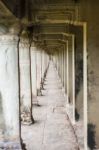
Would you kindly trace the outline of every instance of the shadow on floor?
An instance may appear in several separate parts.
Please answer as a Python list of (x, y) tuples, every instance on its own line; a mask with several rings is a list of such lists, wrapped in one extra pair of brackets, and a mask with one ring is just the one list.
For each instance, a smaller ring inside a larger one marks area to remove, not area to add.
[(43, 121), (40, 120), (34, 120), (34, 124), (39, 124)]
[(33, 106), (38, 107), (42, 107), (42, 105), (38, 104), (33, 104)]

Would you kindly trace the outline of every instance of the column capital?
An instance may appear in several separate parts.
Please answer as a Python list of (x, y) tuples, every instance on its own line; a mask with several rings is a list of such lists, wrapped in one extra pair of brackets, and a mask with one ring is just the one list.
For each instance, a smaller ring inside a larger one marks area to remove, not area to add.
[(26, 39), (20, 39), (19, 47), (22, 48), (28, 48), (30, 45), (28, 40)]
[(33, 51), (37, 51), (37, 47), (35, 43), (33, 42), (31, 45), (31, 50)]
[(31, 47), (37, 47), (35, 42), (32, 42), (31, 45)]
[(0, 35), (0, 43), (4, 44), (17, 43), (19, 39), (20, 38), (16, 35), (10, 34), (6, 34), (4, 35)]

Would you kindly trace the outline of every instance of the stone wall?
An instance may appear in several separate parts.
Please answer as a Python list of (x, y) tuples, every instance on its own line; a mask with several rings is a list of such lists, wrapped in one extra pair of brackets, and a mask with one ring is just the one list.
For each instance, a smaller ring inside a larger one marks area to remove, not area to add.
[(86, 0), (88, 1), (82, 0), (80, 4), (80, 20), (86, 21), (87, 23), (87, 28), (88, 44), (87, 42), (88, 50), (88, 144), (91, 149), (94, 149), (96, 144), (98, 149), (99, 147), (99, 116), (98, 118), (99, 112), (99, 76), (99, 40), (99, 18), (98, 20), (99, 14), (99, 2), (98, 0), (92, 1), (94, 0)]

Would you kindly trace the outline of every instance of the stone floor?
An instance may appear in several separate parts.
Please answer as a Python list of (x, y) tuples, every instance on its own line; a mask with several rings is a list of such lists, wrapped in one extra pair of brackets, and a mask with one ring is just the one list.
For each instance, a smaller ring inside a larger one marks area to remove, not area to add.
[(79, 119), (77, 122), (76, 120), (74, 124), (73, 117), (73, 105), (71, 104), (67, 104), (66, 107), (66, 111), (73, 126), (75, 133), (77, 137), (78, 142), (80, 150), (84, 150), (84, 123), (82, 119)]
[(43, 95), (44, 96), (38, 97), (39, 105), (40, 106), (36, 106), (36, 104), (33, 108), (33, 115), (36, 123), (30, 126), (22, 126), (22, 136), (23, 140), (26, 145), (27, 150), (79, 150), (78, 144), (77, 141), (74, 130), (71, 124), (68, 116), (66, 112), (66, 101), (62, 91), (62, 86), (56, 71), (52, 63), (51, 62), (49, 68), (45, 82), (44, 89), (46, 89), (42, 91)]

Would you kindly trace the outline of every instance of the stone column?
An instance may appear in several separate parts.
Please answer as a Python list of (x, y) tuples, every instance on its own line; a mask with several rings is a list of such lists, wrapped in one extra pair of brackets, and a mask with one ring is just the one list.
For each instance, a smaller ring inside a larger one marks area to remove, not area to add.
[[(84, 110), (83, 114), (84, 112), (83, 116), (84, 114), (84, 149), (87, 150), (88, 148), (88, 141), (89, 139), (87, 138), (90, 138), (89, 135), (87, 135), (90, 134), (90, 129), (89, 132), (88, 134), (88, 99), (87, 100), (88, 96), (88, 92), (87, 94), (88, 90), (88, 80), (87, 82), (88, 78), (88, 74), (87, 76), (88, 69), (87, 64), (88, 63), (87, 60), (87, 52), (88, 54), (87, 49), (87, 25), (86, 22), (83, 26), (83, 85), (84, 83), (83, 88), (83, 97), (84, 101), (83, 102)], [(99, 113), (96, 114), (95, 112), (94, 115), (96, 115)], [(98, 140), (97, 141), (98, 143)]]
[(60, 49), (59, 52), (59, 76), (61, 79), (61, 58)]
[(36, 45), (35, 47), (34, 42), (31, 46), (31, 70), (32, 84), (32, 92), (33, 104), (38, 104), (37, 97), (37, 68), (36, 63), (37, 55), (36, 57), (37, 50)]
[(63, 50), (60, 50), (60, 73), (61, 83), (62, 81), (62, 52), (61, 51)]
[(76, 36), (72, 35), (72, 80), (73, 84), (72, 82), (73, 88), (72, 92), (73, 98), (73, 122), (75, 125), (75, 37)]
[(63, 62), (62, 64), (63, 60), (63, 53), (62, 55), (63, 48), (61, 51), (61, 82), (63, 85)]
[(65, 57), (65, 74), (64, 72), (65, 76), (65, 86), (64, 84), (65, 88), (65, 93), (67, 96), (67, 44), (66, 42), (65, 49), (65, 55), (64, 53)]
[(56, 52), (56, 67), (58, 70), (58, 52)]
[(55, 67), (57, 70), (57, 51), (55, 54)]
[(54, 53), (53, 58), (54, 65), (56, 68), (56, 53)]
[(45, 70), (45, 53), (43, 49), (42, 54), (42, 89), (44, 89), (44, 87), (43, 87), (45, 75), (44, 76)]
[(41, 90), (41, 54), (40, 50), (37, 50), (37, 60), (36, 58), (37, 62), (37, 93), (38, 97), (40, 95), (42, 95)]
[(45, 53), (46, 52), (42, 51), (42, 78), (44, 78), (45, 66)]
[(48, 68), (49, 58), (47, 53), (44, 53), (44, 79), (46, 76), (47, 70)]
[(72, 60), (73, 62), (72, 57), (72, 39), (71, 37), (68, 41), (68, 72), (69, 70), (68, 75), (69, 73), (68, 78), (69, 76), (68, 81), (69, 79), (68, 86), (69, 84), (68, 91), (68, 95), (69, 103), (73, 104), (73, 91), (72, 93), (73, 89), (73, 76), (72, 78), (73, 72), (72, 73), (73, 69)]
[(61, 65), (62, 69), (62, 87), (64, 84), (64, 51), (63, 53), (64, 49), (63, 47), (62, 54), (62, 67)]
[(65, 49), (65, 45), (64, 47), (64, 86), (63, 84), (64, 88), (65, 91), (65, 89), (66, 77), (65, 71), (66, 73), (66, 62)]
[(28, 41), (24, 41), (24, 40), (20, 42), (19, 58), (20, 62), (20, 90), (21, 106), (21, 119), (23, 124), (25, 124), (29, 125), (33, 123), (32, 110), (32, 93), (31, 89), (32, 91), (31, 86), (31, 72), (30, 57), (30, 52), (29, 45)]
[(47, 55), (46, 59), (47, 57), (47, 61), (46, 66), (47, 64), (46, 68), (46, 72), (47, 72), (49, 65), (49, 56), (50, 55), (46, 54)]
[(59, 74), (60, 66), (60, 62), (59, 53), (59, 49), (58, 52), (58, 76)]
[(43, 84), (44, 81), (43, 70), (44, 72), (43, 67), (43, 50), (41, 48), (41, 89), (44, 89)]
[(18, 37), (14, 35), (0, 35), (0, 149), (14, 149), (21, 150), (20, 129), (20, 125), (19, 112), (20, 114), (19, 105), (19, 83), (18, 64)]
[(48, 66), (49, 58), (47, 53), (45, 53), (45, 77), (47, 72)]
[(67, 62), (67, 72), (66, 70), (67, 74), (67, 94), (66, 92), (67, 96), (67, 105), (69, 102), (69, 53), (68, 44), (68, 40), (67, 43), (67, 60), (66, 58)]

